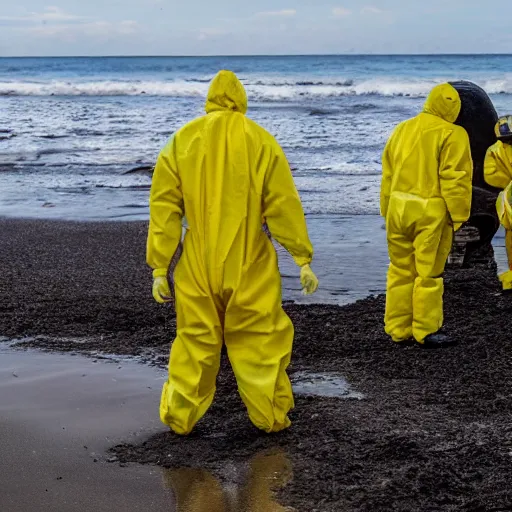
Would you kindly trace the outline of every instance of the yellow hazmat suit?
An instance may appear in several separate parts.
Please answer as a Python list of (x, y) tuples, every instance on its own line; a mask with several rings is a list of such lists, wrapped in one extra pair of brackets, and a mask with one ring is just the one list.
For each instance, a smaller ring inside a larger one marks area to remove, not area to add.
[(497, 206), (498, 215), (501, 223), (505, 229), (505, 244), (507, 252), (509, 270), (499, 276), (504, 290), (512, 290), (512, 219), (510, 205), (510, 186), (512, 179), (512, 144), (498, 141), (488, 149), (485, 159), (484, 168), (484, 175), (486, 182), (490, 185), (503, 190), (498, 197)]
[(174, 271), (177, 323), (177, 336), (171, 348), (168, 381), (164, 384), (160, 409), (161, 420), (177, 433), (188, 434), (213, 401), (222, 345), (224, 341), (237, 380), (239, 391), (254, 425), (267, 432), (278, 431), (291, 425), (287, 414), (293, 406), (292, 388), (286, 371), (290, 361), (294, 331), (293, 325), (281, 306), (281, 282), (275, 249), (262, 227), (262, 220), (266, 223), (273, 237), (290, 252), (297, 264), (302, 267), (311, 263), (313, 253), (299, 196), (295, 187), (289, 165), (281, 148), (270, 134), (245, 116), (247, 101), (245, 90), (235, 74), (222, 70), (212, 81), (206, 104), (207, 115), (191, 122), (178, 131), (159, 157), (154, 173), (150, 199), (150, 225), (147, 246), (147, 260), (157, 278), (168, 265), (180, 241), (183, 216), (186, 212), (188, 227), (183, 243), (183, 253)]
[(498, 141), (488, 149), (486, 154), (484, 166), (484, 176), (487, 183), (494, 187), (504, 190), (512, 180), (512, 144), (504, 143), (502, 141)]
[(441, 84), (432, 90), (425, 104), (423, 112), (417, 116), (400, 124), (392, 134), (385, 148), (382, 161), (383, 171), (381, 191), (381, 214), (385, 217), (390, 264), (387, 281), (385, 329), (395, 342), (403, 341), (413, 337), (421, 344), (429, 334), (437, 332), (443, 324), (443, 283), (442, 276), (447, 258), (451, 250), (453, 231), (468, 219), (470, 214), (472, 183), (472, 161), (468, 135), (463, 128), (452, 124), (459, 115), (461, 104), (458, 92), (450, 84)]

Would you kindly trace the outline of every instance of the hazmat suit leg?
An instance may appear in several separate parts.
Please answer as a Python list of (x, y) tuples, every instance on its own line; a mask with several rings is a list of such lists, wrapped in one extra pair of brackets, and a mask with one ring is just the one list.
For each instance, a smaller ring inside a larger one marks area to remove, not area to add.
[(425, 199), (409, 194), (399, 193), (391, 197), (386, 223), (389, 255), (391, 262), (388, 277), (385, 323), (387, 333), (396, 341), (401, 341), (412, 335), (421, 344), (425, 337), (438, 331), (443, 324), (443, 293), (444, 289), (442, 275), (452, 245), (453, 231), (444, 202), (441, 198)]
[(509, 270), (499, 275), (499, 279), (502, 285), (502, 289), (507, 292), (512, 291), (512, 229), (506, 229), (505, 234), (505, 245), (507, 254), (508, 264)]
[(224, 337), (230, 361), (237, 380), (239, 392), (248, 412), (249, 418), (256, 427), (268, 433), (279, 431), (288, 427), (291, 423), (287, 414), (294, 405), (292, 389), (286, 370), (290, 362), (294, 333), (292, 322), (281, 307), (281, 281), (277, 263), (277, 256), (271, 242), (267, 240), (269, 248), (262, 257), (245, 269), (239, 285), (227, 304)]
[(512, 290), (512, 229), (509, 228), (505, 230), (505, 244), (507, 255), (508, 262), (508, 266), (509, 270), (501, 274), (499, 277), (503, 290), (508, 292), (508, 291)]
[(509, 184), (499, 195), (496, 203), (497, 213), (501, 224), (505, 229), (505, 244), (507, 255), (509, 270), (499, 275), (499, 279), (502, 285), (503, 290), (508, 292), (508, 291), (512, 290), (512, 219), (511, 196), (512, 184)]
[(421, 344), (428, 335), (438, 331), (443, 326), (443, 302), (444, 284), (442, 276), (452, 246), (453, 236), (453, 228), (447, 215), (439, 212), (440, 216), (436, 216), (435, 209), (432, 213), (427, 210), (425, 217), (418, 222), (418, 230), (414, 241), (416, 269), (418, 276), (415, 281), (413, 299), (413, 337)]
[(189, 251), (185, 251), (175, 270), (175, 279), (177, 335), (172, 345), (169, 364), (169, 377), (163, 388), (160, 407), (160, 417), (162, 422), (170, 427), (178, 434), (187, 435), (206, 412), (210, 406), (214, 397), (216, 386), (216, 378), (219, 368), (223, 336), (221, 315), (209, 288), (201, 270), (188, 256)]
[[(385, 314), (385, 332), (396, 342), (406, 341), (412, 337), (412, 305), (415, 273), (410, 269), (414, 269), (413, 264), (409, 266), (401, 268), (391, 263), (388, 270), (387, 279), (386, 309)], [(412, 243), (411, 245), (411, 254), (412, 252)]]
[(413, 309), (413, 299), (414, 283), (417, 276), (415, 267), (413, 238), (403, 231), (395, 216), (390, 214), (386, 220), (388, 247), (390, 262), (387, 277), (387, 285), (385, 319), (385, 331), (396, 342), (404, 341), (412, 337)]

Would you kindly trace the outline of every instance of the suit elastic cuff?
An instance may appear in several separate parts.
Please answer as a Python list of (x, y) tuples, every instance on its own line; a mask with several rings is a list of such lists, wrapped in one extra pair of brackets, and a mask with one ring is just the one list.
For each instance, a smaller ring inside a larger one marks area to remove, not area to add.
[(165, 268), (157, 268), (159, 269), (154, 269), (152, 274), (153, 276), (153, 278), (162, 277), (166, 277), (167, 275), (167, 269)]
[(312, 259), (310, 256), (309, 258), (303, 257), (294, 257), (294, 260), (297, 266), (301, 267), (311, 264), (312, 260)]

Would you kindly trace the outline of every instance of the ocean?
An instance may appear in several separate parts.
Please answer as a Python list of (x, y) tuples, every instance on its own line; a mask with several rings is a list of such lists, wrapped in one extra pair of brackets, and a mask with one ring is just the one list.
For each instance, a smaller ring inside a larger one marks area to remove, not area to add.
[[(382, 267), (388, 264), (382, 222), (377, 215), (380, 180), (380, 156), (386, 140), (395, 124), (418, 113), (431, 87), (443, 81), (464, 79), (474, 81), (488, 92), (499, 114), (512, 113), (512, 55), (416, 56), (347, 56), (233, 57), (181, 58), (167, 57), (43, 58), (0, 58), (0, 216), (84, 220), (146, 220), (150, 176), (126, 172), (140, 165), (151, 165), (173, 132), (186, 122), (202, 114), (209, 81), (220, 68), (236, 71), (249, 93), (249, 116), (275, 135), (288, 156), (304, 206), (326, 283), (321, 302), (344, 302), (384, 288)], [(373, 272), (379, 276), (354, 295), (354, 289)], [(288, 297), (296, 298), (297, 285), (289, 285)], [(342, 277), (353, 265), (360, 270)], [(339, 284), (347, 279), (355, 281), (351, 286)], [(296, 277), (291, 267), (284, 274)], [(340, 282), (331, 279), (335, 269)]]

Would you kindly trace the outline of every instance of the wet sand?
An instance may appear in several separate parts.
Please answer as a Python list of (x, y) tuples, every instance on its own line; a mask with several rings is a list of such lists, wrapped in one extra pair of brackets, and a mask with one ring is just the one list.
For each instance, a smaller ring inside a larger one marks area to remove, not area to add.
[[(446, 330), (459, 344), (436, 352), (391, 343), (383, 332), (384, 297), (369, 298), (348, 306), (285, 304), (297, 330), (291, 372), (292, 380), (303, 374), (327, 373), (330, 379), (344, 376), (358, 397), (314, 396), (297, 395), (290, 431), (268, 437), (254, 430), (246, 417), (227, 361), (223, 359), (214, 405), (190, 438), (182, 439), (164, 430), (140, 442), (127, 438), (120, 442), (112, 440), (113, 452), (121, 462), (153, 463), (173, 470), (187, 466), (202, 469), (228, 488), (233, 483), (232, 468), (249, 464), (267, 450), (280, 450), (289, 461), (294, 476), (279, 484), (278, 502), (301, 511), (481, 511), (512, 510), (512, 385), (510, 363), (512, 348), (509, 325), (512, 297), (501, 295), (494, 265), (485, 265), (446, 274)], [(33, 337), (20, 344), (62, 351), (82, 351), (134, 355), (164, 366), (175, 326), (170, 307), (155, 305), (150, 296), (150, 276), (143, 263), (145, 230), (143, 223), (109, 224), (76, 224), (0, 221), (0, 335), (16, 338)], [(366, 252), (356, 261), (345, 261), (341, 243), (337, 259), (345, 265), (373, 266)], [(211, 494), (196, 492), (196, 500), (211, 504)]]
[(55, 512), (69, 512), (91, 510), (106, 512), (145, 511), (172, 511), (175, 503), (172, 493), (164, 488), (164, 473), (158, 468), (131, 465), (123, 468), (107, 462), (106, 450), (117, 441), (130, 439), (134, 441), (163, 430), (156, 413), (164, 373), (133, 362), (126, 361), (112, 362), (96, 361), (89, 358), (10, 350), (0, 343), (0, 511), (5, 512), (38, 512), (44, 510)]

